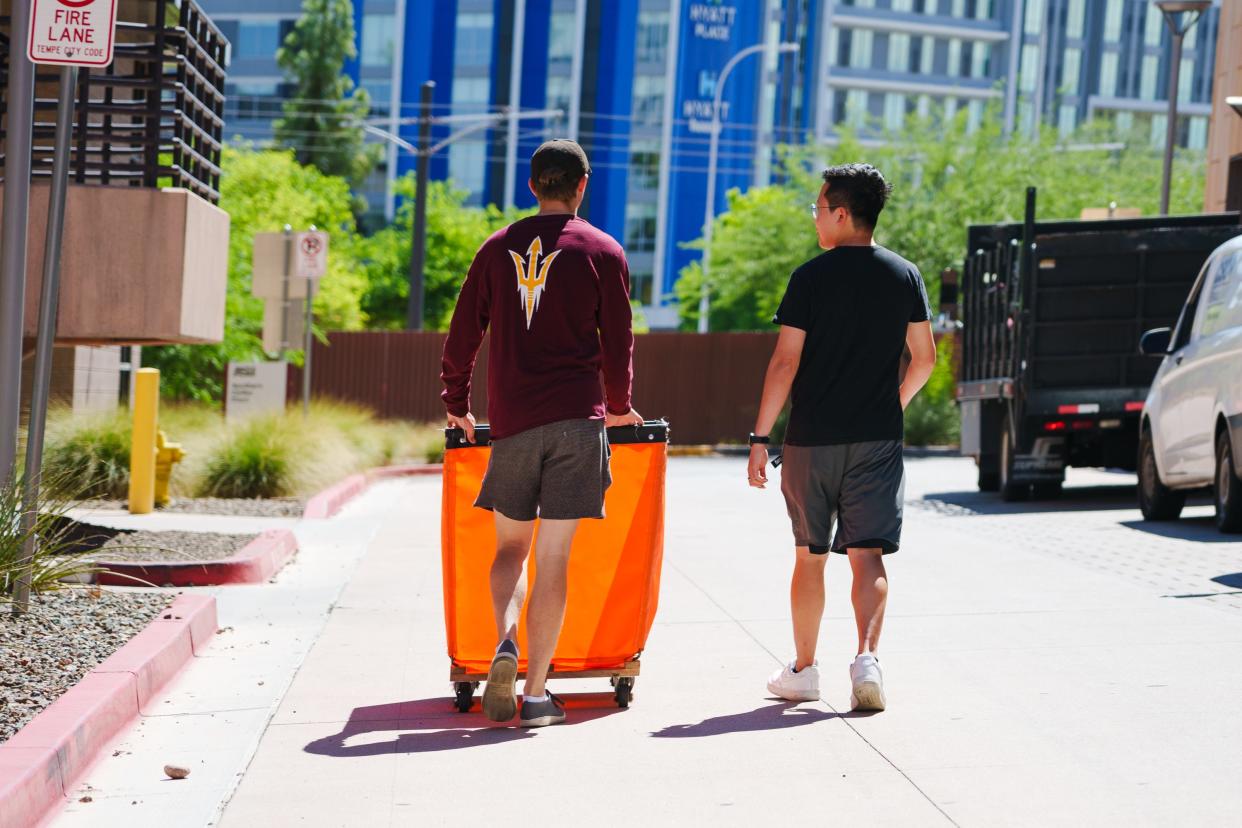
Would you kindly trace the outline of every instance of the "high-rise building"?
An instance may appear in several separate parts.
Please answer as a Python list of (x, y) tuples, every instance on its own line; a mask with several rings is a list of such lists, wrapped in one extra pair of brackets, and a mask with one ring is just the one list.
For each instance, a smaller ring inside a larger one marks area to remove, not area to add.
[[(433, 179), (450, 179), (469, 193), (470, 203), (530, 206), (524, 161), (545, 137), (575, 136), (590, 154), (594, 173), (583, 215), (623, 242), (630, 256), (634, 290), (655, 327), (676, 323), (668, 301), (680, 271), (700, 254), (683, 246), (699, 236), (703, 226), (713, 99), (723, 66), (743, 49), (763, 43), (770, 47), (738, 62), (722, 89), (715, 211), (724, 210), (727, 189), (769, 182), (776, 142), (833, 141), (844, 124), (877, 141), (915, 112), (965, 110), (974, 124), (993, 113), (1008, 129), (1031, 130), (1041, 123), (1068, 133), (1097, 116), (1148, 130), (1154, 144), (1163, 142), (1170, 47), (1162, 15), (1149, 0), (359, 0), (355, 11), (359, 58), (347, 71), (372, 94), (374, 123), (404, 141), (415, 142), (420, 86), (434, 80), (435, 142), (453, 139), (430, 162)], [(273, 61), (276, 48), (299, 12), (299, 0), (205, 0), (236, 46), (231, 71), (230, 132), (262, 142), (290, 93)], [(1220, 0), (1186, 36), (1180, 80), (1179, 141), (1198, 150), (1206, 145)], [(392, 181), (414, 169), (414, 156), (390, 142), (386, 161), (363, 192), (377, 217), (393, 211)], [(780, 41), (799, 44), (796, 53), (776, 53)], [(505, 120), (514, 111), (540, 114)]]

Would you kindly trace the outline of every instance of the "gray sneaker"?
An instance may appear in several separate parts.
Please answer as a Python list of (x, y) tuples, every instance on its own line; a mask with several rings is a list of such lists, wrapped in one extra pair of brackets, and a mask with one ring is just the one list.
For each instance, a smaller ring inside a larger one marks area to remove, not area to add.
[(551, 693), (547, 693), (547, 700), (540, 702), (532, 702), (524, 700), (521, 708), (520, 725), (524, 727), (542, 727), (560, 723), (565, 720), (564, 703)]
[(501, 644), (490, 666), (482, 701), (483, 712), (489, 720), (497, 722), (507, 722), (517, 714), (517, 703), (515, 693), (515, 685), (518, 669), (518, 652), (516, 644), (507, 638)]

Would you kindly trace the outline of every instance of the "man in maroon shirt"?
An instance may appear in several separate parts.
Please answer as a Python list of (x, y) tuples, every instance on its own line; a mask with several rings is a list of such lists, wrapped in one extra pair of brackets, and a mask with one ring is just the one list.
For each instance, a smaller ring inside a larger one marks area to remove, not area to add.
[(545, 690), (545, 680), (565, 616), (568, 557), (579, 519), (602, 519), (605, 492), (611, 482), (606, 427), (641, 424), (642, 418), (630, 406), (633, 340), (627, 263), (620, 244), (577, 216), (591, 171), (585, 154), (576, 142), (561, 140), (544, 143), (532, 156), (530, 187), (539, 202), (539, 212), (492, 235), (477, 252), (461, 291), (445, 345), (442, 376), (449, 426), (461, 428), (473, 443), (475, 420), (470, 411), (470, 382), (476, 356), (486, 330), (490, 327), (488, 398), (492, 453), (476, 506), (494, 511), (498, 547), (491, 572), (491, 589), (499, 643), (482, 700), (484, 712), (493, 721), (509, 721), (518, 711), (515, 690), (518, 659), (517, 626), (526, 591), (524, 567), (538, 516), (540, 524), (535, 551), (539, 566), (527, 613), (528, 665), (520, 723), (531, 728), (564, 721), (563, 704)]

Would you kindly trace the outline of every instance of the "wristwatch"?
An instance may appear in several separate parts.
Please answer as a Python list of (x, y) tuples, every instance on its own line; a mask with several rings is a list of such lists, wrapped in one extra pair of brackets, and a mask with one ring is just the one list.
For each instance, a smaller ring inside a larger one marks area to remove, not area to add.
[(749, 446), (760, 445), (767, 445), (771, 443), (770, 436), (766, 435), (761, 436), (751, 433), (749, 436)]

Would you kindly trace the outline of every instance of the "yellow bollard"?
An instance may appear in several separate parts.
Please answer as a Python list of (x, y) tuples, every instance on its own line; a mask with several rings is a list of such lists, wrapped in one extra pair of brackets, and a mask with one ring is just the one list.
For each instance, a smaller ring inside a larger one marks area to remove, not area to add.
[(170, 502), (169, 491), (172, 469), (175, 464), (183, 460), (186, 454), (180, 443), (174, 443), (167, 441), (166, 435), (162, 430), (158, 430), (156, 441), (155, 481), (154, 502), (157, 506), (165, 506)]
[(148, 514), (154, 509), (157, 421), (158, 423), (159, 373), (157, 369), (143, 368), (136, 371), (133, 410), (129, 494), (129, 510), (131, 514)]

